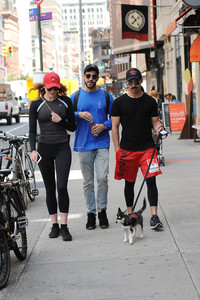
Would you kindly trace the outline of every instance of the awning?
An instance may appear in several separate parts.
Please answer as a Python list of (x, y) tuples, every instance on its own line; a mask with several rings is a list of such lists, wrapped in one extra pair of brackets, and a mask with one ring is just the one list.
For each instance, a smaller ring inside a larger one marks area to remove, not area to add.
[(193, 42), (190, 49), (190, 62), (200, 62), (200, 35), (198, 35), (196, 39)]
[(183, 12), (169, 25), (166, 30), (166, 36), (169, 36), (177, 27), (177, 21), (184, 16), (187, 12), (191, 10), (193, 8), (188, 8)]

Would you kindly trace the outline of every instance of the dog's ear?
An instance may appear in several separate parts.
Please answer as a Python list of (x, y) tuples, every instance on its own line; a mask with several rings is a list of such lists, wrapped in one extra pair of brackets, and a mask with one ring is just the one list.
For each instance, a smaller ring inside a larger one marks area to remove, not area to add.
[(122, 212), (121, 211), (120, 207), (119, 209), (118, 207), (118, 213)]

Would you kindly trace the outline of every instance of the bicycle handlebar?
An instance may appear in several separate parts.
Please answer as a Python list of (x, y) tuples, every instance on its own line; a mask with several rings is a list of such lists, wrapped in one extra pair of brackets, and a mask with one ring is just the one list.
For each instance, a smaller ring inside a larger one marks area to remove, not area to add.
[[(28, 134), (21, 136), (16, 136), (10, 133), (11, 132), (6, 132), (1, 130), (0, 131), (1, 134), (2, 132), (3, 136), (0, 135), (0, 139), (4, 140), (5, 141), (9, 141), (9, 143), (15, 143), (19, 142), (24, 143), (22, 142), (27, 141), (29, 140), (29, 136)], [(9, 135), (10, 137), (7, 136)]]

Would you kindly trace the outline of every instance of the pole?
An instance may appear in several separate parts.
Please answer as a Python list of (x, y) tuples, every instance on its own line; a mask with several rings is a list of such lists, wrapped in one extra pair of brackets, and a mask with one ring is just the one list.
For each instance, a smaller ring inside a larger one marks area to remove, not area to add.
[(43, 71), (43, 64), (42, 49), (42, 37), (41, 28), (40, 13), (40, 4), (37, 5), (37, 10), (38, 26), (38, 31), (39, 43), (40, 59), (40, 71)]
[(84, 84), (82, 76), (84, 71), (84, 54), (83, 39), (83, 33), (82, 18), (82, 4), (81, 0), (79, 0), (79, 10), (80, 26), (80, 30), (79, 28), (80, 36), (80, 40), (81, 56), (81, 80), (82, 86), (83, 88), (83, 84)]

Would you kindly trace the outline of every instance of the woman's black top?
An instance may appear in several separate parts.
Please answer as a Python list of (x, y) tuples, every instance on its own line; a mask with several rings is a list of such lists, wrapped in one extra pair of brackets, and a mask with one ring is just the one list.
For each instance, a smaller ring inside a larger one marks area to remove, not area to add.
[[(39, 142), (50, 144), (54, 144), (69, 141), (69, 135), (67, 134), (67, 130), (74, 132), (76, 128), (76, 121), (73, 106), (70, 98), (66, 96), (60, 96), (55, 100), (51, 101), (45, 100), (46, 101), (41, 100), (37, 100), (32, 102), (30, 106), (29, 117), (29, 135), (31, 151), (36, 150), (37, 121), (38, 119), (40, 130)], [(60, 116), (63, 119), (57, 123), (51, 121), (51, 110)]]

